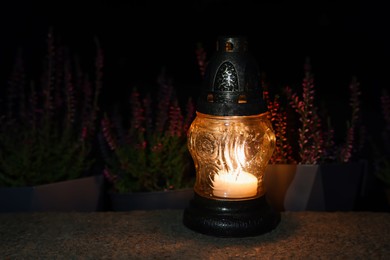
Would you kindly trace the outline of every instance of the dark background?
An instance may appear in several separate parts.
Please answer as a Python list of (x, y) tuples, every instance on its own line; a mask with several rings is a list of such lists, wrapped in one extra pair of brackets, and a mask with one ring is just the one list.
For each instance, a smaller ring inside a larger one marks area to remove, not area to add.
[(102, 101), (107, 107), (127, 101), (132, 87), (147, 88), (156, 84), (157, 77), (163, 67), (173, 79), (178, 95), (184, 100), (189, 96), (194, 97), (198, 94), (201, 77), (196, 63), (195, 48), (201, 42), (209, 57), (214, 52), (216, 39), (221, 35), (243, 35), (248, 37), (250, 49), (257, 59), (262, 70), (268, 79), (272, 92), (279, 94), (284, 86), (300, 87), (303, 76), (303, 65), (306, 57), (310, 57), (315, 80), (317, 100), (329, 110), (336, 126), (344, 127), (349, 115), (349, 83), (354, 75), (361, 83), (363, 120), (373, 133), (382, 121), (379, 99), (381, 90), (388, 87), (389, 60), (390, 56), (388, 34), (390, 17), (383, 1), (362, 0), (358, 1), (333, 1), (329, 0), (311, 1), (268, 0), (264, 1), (246, 0), (223, 0), (161, 1), (109, 1), (97, 0), (92, 3), (60, 0), (46, 3), (39, 1), (14, 0), (1, 3), (0, 13), (0, 72), (1, 86), (5, 86), (7, 78), (11, 71), (17, 48), (23, 48), (29, 66), (28, 70), (38, 75), (46, 49), (46, 37), (50, 26), (74, 52), (79, 54), (84, 62), (93, 62), (95, 51), (94, 38), (98, 38), (105, 54), (104, 82)]
[(248, 37), (251, 50), (256, 56), (262, 69), (276, 88), (286, 85), (299, 84), (303, 74), (303, 63), (307, 55), (311, 57), (314, 72), (320, 93), (327, 92), (340, 92), (342, 97), (347, 95), (347, 86), (352, 76), (356, 75), (361, 82), (367, 101), (376, 98), (378, 89), (387, 85), (388, 60), (390, 56), (388, 34), (389, 17), (386, 12), (384, 1), (361, 0), (357, 1), (332, 1), (328, 0), (312, 1), (290, 1), (220, 0), (165, 1), (95, 1), (91, 3), (61, 0), (47, 2), (15, 0), (3, 2), (0, 11), (1, 31), (0, 52), (1, 74), (5, 76), (9, 72), (16, 46), (21, 46), (32, 56), (36, 58), (42, 56), (46, 47), (45, 38), (50, 26), (75, 50), (87, 56), (94, 53), (94, 37), (99, 38), (106, 57), (106, 82), (116, 82), (105, 86), (115, 92), (122, 91), (134, 83), (146, 83), (153, 82), (164, 65), (175, 80), (178, 91), (196, 95), (197, 85), (201, 79), (196, 65), (195, 50), (197, 43), (202, 43), (209, 54), (213, 53), (217, 36), (229, 34), (240, 34)]
[(366, 125), (372, 128), (381, 124), (379, 97), (381, 90), (389, 85), (387, 74), (389, 70), (390, 43), (387, 37), (390, 21), (384, 2), (376, 0), (344, 1), (322, 0), (318, 1), (256, 0), (227, 0), (157, 1), (109, 1), (97, 0), (92, 3), (60, 0), (46, 3), (38, 1), (14, 0), (1, 3), (0, 16), (1, 39), (0, 44), (0, 73), (3, 86), (10, 72), (17, 47), (22, 47), (29, 63), (30, 71), (39, 70), (46, 50), (46, 36), (50, 27), (76, 52), (86, 61), (93, 62), (95, 51), (94, 37), (98, 38), (104, 51), (105, 59), (103, 102), (107, 107), (127, 101), (131, 87), (147, 88), (156, 84), (157, 77), (163, 67), (173, 79), (175, 88), (182, 100), (190, 96), (196, 97), (201, 80), (196, 61), (195, 51), (197, 44), (202, 43), (209, 57), (213, 52), (218, 35), (243, 35), (248, 37), (250, 48), (267, 78), (274, 93), (279, 93), (286, 84), (298, 89), (303, 79), (303, 65), (306, 57), (310, 57), (315, 78), (317, 100), (328, 108), (336, 126), (343, 128), (350, 114), (348, 102), (349, 95), (348, 84), (355, 75), (361, 84), (362, 96), (362, 117)]
[(384, 2), (376, 0), (344, 1), (322, 0), (318, 1), (256, 0), (226, 0), (158, 1), (108, 1), (98, 0), (93, 2), (60, 0), (47, 2), (39, 1), (15, 0), (2, 3), (0, 11), (0, 74), (1, 86), (5, 86), (13, 65), (17, 49), (23, 49), (29, 72), (32, 77), (38, 77), (43, 66), (43, 59), (47, 50), (46, 39), (50, 27), (72, 51), (80, 56), (86, 67), (92, 68), (96, 51), (94, 39), (98, 39), (104, 52), (104, 83), (101, 98), (104, 108), (127, 102), (133, 85), (141, 89), (152, 89), (162, 68), (166, 69), (180, 98), (184, 102), (189, 97), (196, 98), (202, 80), (197, 65), (195, 50), (198, 44), (202, 44), (209, 57), (215, 50), (216, 39), (221, 35), (242, 35), (248, 38), (250, 47), (269, 83), (272, 93), (281, 94), (286, 84), (299, 90), (303, 77), (303, 66), (306, 57), (310, 57), (315, 80), (316, 98), (320, 106), (325, 106), (332, 118), (337, 134), (344, 136), (344, 129), (350, 114), (348, 85), (355, 75), (361, 84), (361, 106), (362, 120), (371, 133), (375, 133), (383, 124), (379, 100), (380, 91), (389, 86), (388, 77), (390, 53), (388, 35), (390, 20)]

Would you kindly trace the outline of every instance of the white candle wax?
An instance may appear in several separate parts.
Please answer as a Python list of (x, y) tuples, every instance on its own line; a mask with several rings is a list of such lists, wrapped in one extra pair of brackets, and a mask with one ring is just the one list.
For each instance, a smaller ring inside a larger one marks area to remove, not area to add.
[(214, 176), (213, 185), (213, 195), (218, 197), (233, 198), (243, 198), (252, 197), (257, 194), (257, 188), (258, 184), (257, 182), (257, 178), (253, 175), (244, 171), (240, 171), (239, 173), (220, 172)]

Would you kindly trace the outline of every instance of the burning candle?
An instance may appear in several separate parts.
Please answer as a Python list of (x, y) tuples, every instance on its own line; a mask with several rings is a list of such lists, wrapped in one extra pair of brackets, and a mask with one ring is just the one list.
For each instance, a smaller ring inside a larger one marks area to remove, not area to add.
[(196, 116), (187, 133), (189, 150), (194, 161), (196, 172), (196, 179), (194, 189), (194, 196), (183, 215), (183, 223), (191, 229), (206, 234), (227, 237), (232, 236), (236, 237), (251, 236), (270, 231), (280, 222), (280, 213), (273, 210), (267, 202), (263, 185), (264, 170), (274, 150), (276, 141), (271, 122), (267, 113), (267, 101), (262, 99), (263, 93), (259, 69), (254, 58), (248, 50), (246, 38), (222, 37), (217, 41), (217, 52), (207, 63), (205, 74), (205, 82), (198, 98)]
[(218, 197), (231, 198), (246, 198), (255, 196), (257, 193), (258, 180), (255, 176), (245, 171), (240, 171), (235, 173), (224, 172), (220, 172), (214, 176), (213, 185), (213, 195)]

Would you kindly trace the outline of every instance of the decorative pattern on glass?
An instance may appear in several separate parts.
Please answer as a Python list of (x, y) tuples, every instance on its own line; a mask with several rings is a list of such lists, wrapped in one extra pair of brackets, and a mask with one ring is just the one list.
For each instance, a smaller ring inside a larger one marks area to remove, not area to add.
[(256, 196), (258, 193), (258, 186), (262, 181), (262, 175), (259, 176), (259, 168), (266, 164), (268, 150), (272, 150), (273, 144), (273, 135), (267, 131), (267, 124), (257, 123), (261, 130), (251, 127), (245, 123), (237, 121), (225, 121), (224, 123), (218, 124), (211, 122), (205, 125), (206, 129), (199, 130), (197, 134), (191, 135), (190, 140), (194, 141), (192, 148), (196, 148), (196, 162), (199, 174), (207, 176), (207, 180), (199, 177), (209, 184), (213, 195), (217, 197), (232, 198), (244, 198)]

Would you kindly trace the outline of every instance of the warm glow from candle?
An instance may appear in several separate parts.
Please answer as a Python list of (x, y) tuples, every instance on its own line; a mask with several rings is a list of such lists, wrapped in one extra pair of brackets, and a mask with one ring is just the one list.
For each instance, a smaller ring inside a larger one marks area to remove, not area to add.
[(225, 146), (220, 158), (223, 163), (224, 161), (225, 169), (220, 171), (214, 175), (213, 184), (213, 195), (218, 197), (231, 198), (246, 198), (255, 196), (257, 193), (258, 180), (255, 176), (243, 170), (243, 165), (247, 164), (246, 163), (245, 148), (245, 143), (239, 138), (233, 138), (234, 142), (232, 147), (228, 145)]
[(253, 175), (244, 171), (241, 171), (237, 173), (220, 172), (214, 176), (213, 185), (213, 195), (218, 197), (233, 198), (246, 198), (255, 196), (257, 193), (257, 178)]
[(190, 128), (188, 132), (188, 147), (195, 164), (197, 176), (194, 188), (195, 192), (199, 195), (207, 198), (211, 197), (224, 199), (228, 200), (251, 199), (265, 195), (265, 190), (263, 187), (263, 177), (265, 168), (274, 148), (275, 142), (275, 137), (272, 131), (272, 125), (267, 119), (267, 114), (263, 114), (250, 116), (215, 116), (196, 112), (197, 116)]

